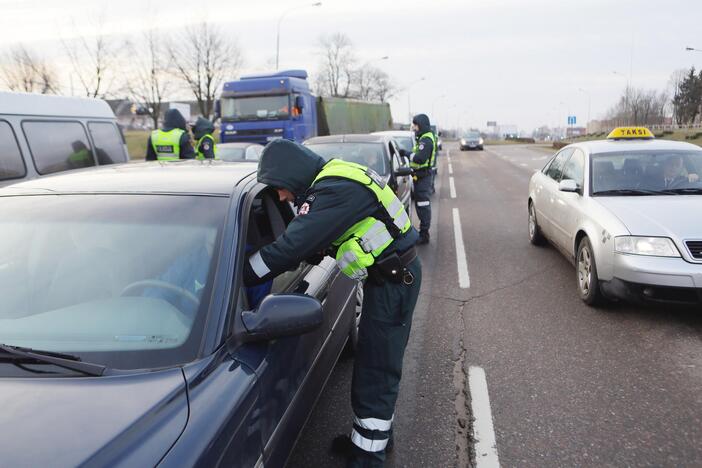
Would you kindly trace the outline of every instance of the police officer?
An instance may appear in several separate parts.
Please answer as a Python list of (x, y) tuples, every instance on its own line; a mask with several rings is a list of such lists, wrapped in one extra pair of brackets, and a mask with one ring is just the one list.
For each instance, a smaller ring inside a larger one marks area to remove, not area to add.
[(195, 125), (193, 128), (193, 135), (196, 141), (195, 147), (196, 159), (200, 160), (209, 159), (214, 159), (216, 156), (216, 146), (214, 138), (212, 134), (215, 128), (213, 123), (204, 117), (198, 117)]
[(358, 348), (353, 371), (351, 398), (354, 415), (350, 436), (341, 436), (349, 440), (348, 467), (383, 466), (385, 450), (390, 438), (394, 409), (399, 389), (403, 355), (409, 336), (412, 318), (421, 283), (421, 265), (413, 247), (418, 237), (402, 204), (387, 184), (373, 171), (357, 164), (334, 159), (327, 162), (307, 148), (287, 140), (277, 140), (268, 144), (261, 154), (258, 169), (258, 181), (276, 189), (280, 200), (298, 204), (298, 214), (289, 224), (284, 234), (275, 241), (251, 255), (244, 268), (244, 283), (248, 286), (259, 284), (296, 267), (302, 260), (314, 258), (320, 252), (332, 254), (343, 274), (359, 281), (365, 279), (363, 311), (359, 327)]
[(414, 172), (414, 196), (416, 209), (420, 222), (420, 227), (418, 244), (427, 244), (429, 240), (429, 232), (431, 220), (431, 205), (430, 198), (432, 190), (432, 163), (435, 157), (436, 147), (436, 139), (431, 129), (429, 118), (424, 114), (417, 114), (412, 121), (412, 129), (415, 135), (416, 142), (410, 157), (410, 165)]
[(186, 121), (180, 112), (176, 109), (169, 109), (164, 116), (163, 128), (152, 131), (147, 143), (146, 160), (153, 160), (166, 161), (182, 159), (192, 159), (196, 157), (190, 140), (190, 136), (186, 128)]

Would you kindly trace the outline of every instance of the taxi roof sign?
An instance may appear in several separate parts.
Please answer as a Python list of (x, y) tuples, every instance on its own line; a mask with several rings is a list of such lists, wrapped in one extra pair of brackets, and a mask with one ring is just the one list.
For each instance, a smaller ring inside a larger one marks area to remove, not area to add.
[(654, 139), (654, 135), (648, 128), (644, 127), (618, 127), (611, 131), (607, 138), (616, 140), (619, 139)]

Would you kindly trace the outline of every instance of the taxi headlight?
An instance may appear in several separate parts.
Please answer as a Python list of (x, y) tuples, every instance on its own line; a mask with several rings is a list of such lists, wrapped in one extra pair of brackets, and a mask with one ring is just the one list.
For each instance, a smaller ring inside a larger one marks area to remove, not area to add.
[(619, 236), (615, 237), (614, 248), (615, 252), (627, 254), (668, 257), (680, 257), (679, 253), (671, 239), (662, 237)]

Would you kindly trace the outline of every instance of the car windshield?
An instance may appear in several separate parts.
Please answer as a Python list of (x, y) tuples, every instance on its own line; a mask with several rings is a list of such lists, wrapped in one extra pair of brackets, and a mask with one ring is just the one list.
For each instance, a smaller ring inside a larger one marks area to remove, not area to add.
[(480, 138), (480, 134), (477, 132), (469, 132), (465, 134), (463, 138), (466, 139), (478, 139)]
[(385, 159), (384, 147), (383, 143), (365, 143), (348, 142), (344, 143), (312, 143), (306, 146), (326, 160), (336, 158), (360, 164), (369, 167), (381, 175), (387, 175), (388, 171)]
[(196, 356), (206, 314), (219, 238), (229, 199), (221, 197), (154, 195), (48, 195), (41, 196), (3, 197), (0, 206), (0, 298), (0, 343), (78, 355), (87, 361), (123, 369), (153, 368), (188, 362)]
[(259, 161), (255, 154), (250, 150), (247, 155), (246, 147), (240, 146), (232, 146), (225, 144), (220, 144), (217, 148), (217, 158), (226, 161)]
[(228, 98), (221, 98), (222, 119), (226, 120), (274, 120), (287, 119), (290, 113), (289, 106), (289, 95), (274, 95), (272, 96), (260, 96)]
[(693, 192), (697, 189), (702, 189), (700, 178), (702, 174), (702, 151), (687, 151), (644, 150), (634, 151), (593, 154), (591, 158), (591, 182), (593, 195), (611, 195), (615, 194), (628, 195), (648, 194), (652, 195), (678, 192), (683, 193), (687, 189)]
[(407, 153), (411, 153), (413, 149), (414, 145), (414, 141), (412, 137), (408, 136), (400, 136), (398, 137), (393, 137), (400, 149), (404, 149)]

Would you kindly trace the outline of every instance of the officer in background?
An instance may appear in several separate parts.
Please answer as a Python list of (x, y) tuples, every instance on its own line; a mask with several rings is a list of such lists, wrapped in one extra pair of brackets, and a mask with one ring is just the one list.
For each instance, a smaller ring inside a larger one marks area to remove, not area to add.
[(388, 185), (373, 171), (361, 165), (336, 159), (327, 162), (307, 148), (287, 140), (277, 140), (268, 144), (261, 154), (258, 169), (258, 181), (275, 188), (281, 201), (297, 203), (299, 213), (288, 225), (285, 233), (250, 256), (244, 267), (244, 284), (250, 286), (267, 281), (281, 273), (295, 268), (306, 258), (311, 264), (321, 261), (321, 252), (329, 253), (335, 257), (342, 272), (353, 279), (365, 280), (363, 309), (359, 328), (358, 349), (353, 372), (351, 396), (354, 418), (350, 436), (340, 436), (335, 439), (333, 448), (343, 447), (350, 467), (383, 466), (385, 450), (390, 438), (395, 404), (398, 395), (404, 351), (409, 337), (413, 313), (421, 285), (421, 265), (414, 246), (418, 237), (402, 204)]
[(430, 198), (432, 191), (432, 163), (435, 157), (436, 147), (436, 139), (431, 129), (429, 118), (424, 114), (417, 114), (412, 121), (412, 129), (415, 135), (416, 142), (410, 157), (410, 165), (414, 172), (414, 196), (416, 209), (420, 222), (419, 239), (417, 244), (427, 244), (429, 240), (429, 232), (431, 220), (431, 205)]
[(195, 147), (196, 159), (200, 160), (209, 159), (215, 159), (216, 155), (216, 146), (214, 138), (212, 134), (214, 132), (215, 128), (213, 123), (204, 117), (198, 117), (198, 118), (193, 129), (193, 135), (196, 141)]
[(162, 129), (153, 130), (147, 142), (146, 160), (153, 160), (166, 161), (182, 159), (194, 159), (195, 155), (186, 126), (186, 121), (180, 112), (176, 109), (169, 109), (165, 115)]

